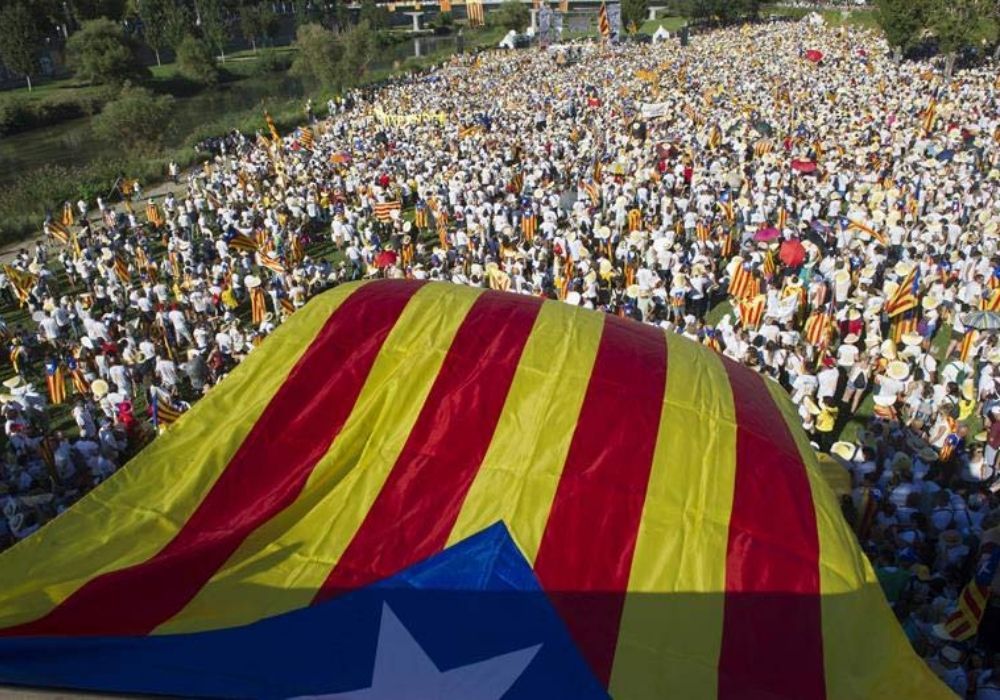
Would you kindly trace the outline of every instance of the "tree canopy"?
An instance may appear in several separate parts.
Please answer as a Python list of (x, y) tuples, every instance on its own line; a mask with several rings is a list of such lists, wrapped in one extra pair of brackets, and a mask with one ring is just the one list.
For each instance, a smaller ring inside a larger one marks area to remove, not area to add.
[(30, 92), (31, 86), (31, 76), (36, 72), (38, 65), (36, 55), (38, 47), (39, 36), (34, 19), (26, 6), (20, 2), (0, 8), (0, 26), (3, 30), (0, 34), (0, 58), (7, 67), (25, 76)]
[(120, 26), (110, 20), (102, 18), (84, 22), (79, 31), (71, 35), (66, 44), (68, 65), (78, 77), (96, 84), (122, 84), (127, 81), (141, 79), (148, 76), (148, 72), (138, 61), (135, 44), (125, 36)]

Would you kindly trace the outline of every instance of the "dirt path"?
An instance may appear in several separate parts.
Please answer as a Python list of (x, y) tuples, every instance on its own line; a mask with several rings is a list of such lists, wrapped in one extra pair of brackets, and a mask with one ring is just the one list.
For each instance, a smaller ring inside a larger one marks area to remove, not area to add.
[[(155, 197), (160, 203), (168, 192), (183, 193), (186, 188), (185, 182), (191, 170), (183, 173), (179, 179), (179, 184), (175, 184), (169, 179), (159, 182), (147, 189), (143, 189), (142, 196), (137, 205), (140, 218), (144, 219), (144, 212), (145, 202), (151, 197)], [(10, 243), (0, 247), (0, 263), (6, 263), (12, 260), (21, 249), (33, 247), (36, 241), (43, 238), (42, 227), (43, 221), (38, 221), (38, 233), (20, 241)], [(92, 221), (98, 221), (100, 217), (95, 207), (88, 214), (88, 218)], [(117, 211), (124, 211), (124, 202), (118, 202), (112, 206)], [(96, 202), (91, 204), (96, 207)]]

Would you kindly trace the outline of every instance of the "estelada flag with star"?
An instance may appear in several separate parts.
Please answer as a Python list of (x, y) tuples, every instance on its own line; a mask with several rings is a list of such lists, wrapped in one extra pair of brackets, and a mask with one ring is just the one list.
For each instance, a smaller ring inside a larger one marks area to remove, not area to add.
[(0, 556), (0, 683), (179, 696), (393, 698), (789, 698), (950, 697), (949, 692), (912, 651), (818, 466), (793, 406), (777, 384), (677, 334), (551, 300), (440, 283), (386, 280), (338, 286), (302, 307), (225, 379), (126, 466), (37, 532)]

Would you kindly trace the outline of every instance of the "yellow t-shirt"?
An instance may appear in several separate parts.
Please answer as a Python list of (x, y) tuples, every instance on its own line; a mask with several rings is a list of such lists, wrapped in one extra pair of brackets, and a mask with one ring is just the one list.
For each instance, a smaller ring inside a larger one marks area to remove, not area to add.
[(839, 409), (835, 407), (824, 407), (817, 416), (815, 421), (816, 429), (821, 432), (829, 432), (834, 429)]

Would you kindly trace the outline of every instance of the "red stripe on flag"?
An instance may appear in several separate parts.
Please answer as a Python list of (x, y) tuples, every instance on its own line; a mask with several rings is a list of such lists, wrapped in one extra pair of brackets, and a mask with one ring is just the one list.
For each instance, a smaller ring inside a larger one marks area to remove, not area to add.
[(347, 548), (316, 595), (315, 603), (394, 574), (443, 548), (492, 439), (520, 358), (541, 306), (541, 299), (488, 291), (477, 299), (460, 327), (409, 436), (386, 481)]
[[(145, 635), (180, 611), (253, 530), (296, 500), (317, 461), (325, 454), (350, 413), (384, 341), (407, 304), (421, 284), (408, 281), (389, 281), (362, 286), (341, 303), (286, 379), (208, 494), (174, 538), (157, 554), (145, 562), (92, 579), (42, 619), (0, 631), (0, 635)], [(289, 418), (296, 417), (290, 430)]]
[(737, 425), (737, 464), (728, 543), (723, 635), (719, 665), (719, 698), (746, 700), (783, 697), (810, 700), (825, 698), (825, 687), (821, 614), (818, 529), (809, 481), (798, 448), (782, 415), (760, 376), (727, 360), (725, 364), (732, 389)]
[[(658, 434), (666, 382), (667, 352), (666, 339), (661, 331), (613, 317), (607, 317), (582, 408), (535, 563), (535, 571), (597, 678), (606, 686), (610, 678), (624, 600)], [(614, 508), (607, 508), (608, 492), (617, 493)]]
[(981, 620), (983, 611), (980, 602), (976, 599), (975, 594), (976, 591), (972, 587), (978, 585), (974, 582), (969, 585), (968, 584), (963, 592), (962, 597), (970, 613), (977, 621)]

